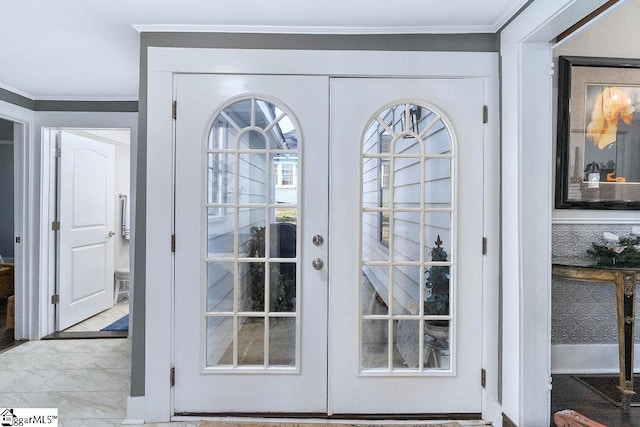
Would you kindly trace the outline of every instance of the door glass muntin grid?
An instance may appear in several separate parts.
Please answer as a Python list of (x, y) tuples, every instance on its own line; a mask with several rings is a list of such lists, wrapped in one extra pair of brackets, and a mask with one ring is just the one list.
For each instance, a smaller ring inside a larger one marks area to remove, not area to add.
[[(230, 102), (215, 115), (205, 151), (208, 161), (207, 184), (207, 202), (204, 206), (207, 232), (204, 264), (206, 275), (204, 294), (205, 368), (209, 371), (297, 371), (299, 356), (299, 314), (296, 298), (299, 293), (297, 258), (299, 251), (297, 239), (299, 190), (296, 185), (278, 186), (275, 177), (279, 165), (286, 163), (295, 183), (300, 182), (299, 154), (299, 129), (293, 116), (277, 103), (253, 96)], [(228, 163), (212, 165), (212, 160), (226, 159)]]
[[(362, 375), (419, 374), (442, 375), (453, 371), (454, 316), (452, 311), (455, 292), (454, 201), (455, 158), (453, 137), (445, 118), (436, 109), (417, 102), (396, 104), (379, 111), (367, 126), (362, 143), (362, 211), (360, 313), (360, 371)], [(383, 224), (388, 227), (384, 242), (379, 228)], [(373, 171), (377, 165), (387, 167), (388, 171)], [(413, 283), (412, 289), (403, 288), (399, 283)], [(385, 183), (372, 183), (376, 176)], [(392, 143), (382, 144), (390, 138)]]

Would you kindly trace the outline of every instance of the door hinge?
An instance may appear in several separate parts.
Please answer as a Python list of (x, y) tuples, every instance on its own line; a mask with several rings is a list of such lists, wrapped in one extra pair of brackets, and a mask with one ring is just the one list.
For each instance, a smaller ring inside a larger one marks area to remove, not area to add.
[(485, 105), (483, 107), (483, 124), (489, 123), (488, 122), (488, 107), (489, 106)]
[(171, 237), (171, 252), (174, 253), (175, 253), (176, 249), (176, 239), (175, 234), (172, 234)]
[(171, 367), (170, 370), (170, 385), (171, 387), (175, 386), (175, 367)]
[(485, 369), (481, 369), (481, 386), (484, 388), (486, 388), (486, 371)]
[(54, 147), (52, 151), (53, 156), (57, 158), (61, 157), (61, 149), (58, 147)]
[(51, 224), (51, 229), (54, 231), (59, 231), (60, 229), (60, 221), (53, 221)]
[(482, 254), (485, 255), (487, 254), (487, 239), (488, 238), (484, 237), (482, 239)]
[(60, 298), (59, 294), (53, 294), (51, 297), (51, 304), (59, 304), (60, 300)]
[(175, 120), (177, 117), (177, 101), (174, 100), (172, 103), (172, 118)]

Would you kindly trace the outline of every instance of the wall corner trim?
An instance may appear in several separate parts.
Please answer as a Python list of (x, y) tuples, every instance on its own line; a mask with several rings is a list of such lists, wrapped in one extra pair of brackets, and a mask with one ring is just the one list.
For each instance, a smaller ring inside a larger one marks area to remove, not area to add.
[(127, 396), (127, 413), (125, 418), (122, 423), (124, 425), (140, 425), (144, 424), (145, 402), (144, 396), (135, 396), (137, 397)]

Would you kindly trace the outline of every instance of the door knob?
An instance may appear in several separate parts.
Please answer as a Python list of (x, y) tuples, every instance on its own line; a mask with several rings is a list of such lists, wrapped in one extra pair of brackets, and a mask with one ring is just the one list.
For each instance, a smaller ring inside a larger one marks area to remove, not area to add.
[(115, 232), (111, 231), (108, 233), (108, 237), (113, 237), (115, 234)]
[(312, 261), (312, 265), (314, 269), (319, 270), (323, 268), (324, 262), (321, 258), (316, 258)]
[(313, 236), (312, 241), (315, 246), (320, 246), (323, 244), (324, 240), (323, 236), (318, 234), (317, 234)]

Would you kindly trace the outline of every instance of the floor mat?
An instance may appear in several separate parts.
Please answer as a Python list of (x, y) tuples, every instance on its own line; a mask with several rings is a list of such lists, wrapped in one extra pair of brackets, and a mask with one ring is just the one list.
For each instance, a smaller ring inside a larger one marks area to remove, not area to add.
[(129, 315), (127, 314), (122, 317), (109, 325), (101, 329), (101, 331), (128, 331), (129, 321)]

